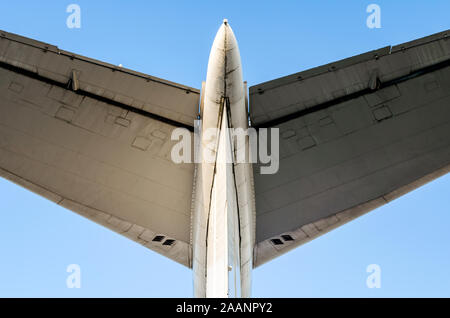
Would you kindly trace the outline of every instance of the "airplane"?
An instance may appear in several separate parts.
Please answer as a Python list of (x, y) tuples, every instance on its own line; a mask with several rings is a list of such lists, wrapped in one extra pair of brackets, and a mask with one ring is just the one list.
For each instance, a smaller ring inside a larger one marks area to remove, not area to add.
[[(238, 43), (226, 18), (218, 30), (211, 49), (206, 78), (200, 90), (61, 50), (56, 46), (2, 31), (0, 37), (0, 176), (7, 179), (193, 270), (194, 297), (251, 297), (251, 270), (401, 196), (450, 171), (450, 30), (394, 46), (390, 46), (249, 87), (243, 79)], [(259, 149), (271, 141), (271, 160), (237, 160), (238, 152), (255, 156), (250, 133), (240, 145), (232, 135), (230, 128), (256, 132)], [(175, 162), (173, 149), (188, 139), (173, 137), (180, 130), (191, 140), (197, 138), (198, 142), (183, 149), (182, 154), (200, 153), (200, 160)], [(271, 164), (276, 164), (275, 171), (263, 173)], [(217, 134), (206, 134), (212, 128)], [(269, 129), (275, 134), (266, 136)]]

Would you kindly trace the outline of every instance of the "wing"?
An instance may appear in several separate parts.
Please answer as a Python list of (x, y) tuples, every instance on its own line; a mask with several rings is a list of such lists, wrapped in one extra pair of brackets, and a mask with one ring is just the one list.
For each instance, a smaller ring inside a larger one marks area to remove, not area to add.
[(450, 30), (396, 46), (381, 49), (251, 87), (250, 92), (250, 110), (253, 127), (278, 127), (280, 131), (280, 160), (278, 173), (271, 175), (261, 175), (257, 166), (254, 174), (256, 207), (256, 239), (255, 266), (259, 266), (275, 257), (388, 202), (448, 172), (450, 163)]
[(172, 130), (178, 127), (191, 129), (198, 112), (199, 98), (198, 90), (60, 50), (54, 46), (0, 31), (0, 175), (61, 205), (127, 237), (186, 266), (190, 266), (190, 224), (193, 165), (176, 165), (169, 159), (173, 143), (170, 138)]

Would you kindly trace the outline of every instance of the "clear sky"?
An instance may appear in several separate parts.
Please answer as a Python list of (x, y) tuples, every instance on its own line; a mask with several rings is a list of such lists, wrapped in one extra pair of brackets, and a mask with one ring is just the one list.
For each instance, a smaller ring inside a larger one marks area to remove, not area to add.
[[(199, 88), (205, 78), (209, 51), (216, 32), (223, 18), (228, 18), (239, 43), (245, 79), (252, 85), (392, 44), (398, 44), (450, 28), (450, 0), (412, 1), (389, 0), (359, 1), (124, 1), (3, 1), (0, 13), (0, 29), (54, 44), (63, 49), (187, 85)], [(258, 297), (450, 297), (450, 174), (409, 194), (295, 250), (253, 271), (253, 296)], [(0, 179), (0, 296), (52, 297), (192, 297), (192, 278), (191, 271), (113, 232), (87, 220), (5, 180)], [(69, 29), (66, 25), (66, 7), (73, 2), (81, 7), (81, 29)], [(381, 29), (369, 29), (366, 25), (366, 7), (373, 2), (381, 7)], [(81, 269), (81, 288), (66, 288), (67, 268), (68, 264), (78, 264)], [(368, 289), (366, 267), (377, 263), (381, 269), (381, 288)]]

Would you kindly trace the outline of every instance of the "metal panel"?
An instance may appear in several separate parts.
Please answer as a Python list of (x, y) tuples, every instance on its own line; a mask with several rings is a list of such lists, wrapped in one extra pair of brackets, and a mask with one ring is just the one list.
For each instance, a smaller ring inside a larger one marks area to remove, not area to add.
[(76, 90), (78, 94), (90, 96), (120, 106), (124, 106), (143, 114), (162, 120), (166, 119), (171, 124), (192, 127), (198, 113), (199, 97), (199, 90), (134, 71), (85, 57), (59, 49), (58, 47), (2, 31), (0, 31), (0, 67), (14, 68), (19, 71), (27, 71), (44, 81), (48, 81), (55, 84)]
[(250, 87), (250, 113), (253, 126), (264, 127), (272, 125), (274, 120), (279, 123), (281, 117), (291, 118), (297, 114), (301, 115), (305, 110), (323, 106), (324, 103), (339, 103), (341, 99), (350, 98), (356, 94), (365, 94), (367, 89), (375, 88), (374, 84), (383, 84), (412, 74), (426, 68), (450, 60), (450, 30), (420, 39), (392, 47), (387, 47), (291, 75)]
[[(0, 69), (0, 175), (29, 189), (57, 203), (132, 239), (143, 245), (184, 265), (190, 266), (190, 217), (193, 171), (193, 165), (175, 165), (169, 156), (174, 143), (170, 137), (174, 126), (60, 87), (4, 68)], [(24, 54), (29, 56), (26, 48)], [(160, 239), (154, 240), (157, 235)]]
[[(271, 175), (260, 175), (258, 165), (254, 171), (257, 216), (256, 225), (257, 247), (255, 253), (255, 267), (365, 213), (448, 172), (450, 167), (450, 67), (444, 57), (449, 58), (450, 41), (442, 34), (435, 36), (424, 44), (420, 40), (416, 45), (401, 51), (407, 62), (401, 69), (408, 69), (408, 74), (437, 61), (439, 67), (433, 67), (409, 77), (346, 99), (339, 99), (323, 108), (313, 108), (309, 111), (276, 123), (273, 113), (265, 113), (280, 131), (280, 167), (278, 173)], [(386, 68), (382, 74), (397, 74), (396, 62), (390, 65), (391, 71)], [(301, 102), (312, 97), (306, 94), (297, 99)], [(281, 235), (289, 235), (293, 240), (284, 240)], [(385, 60), (387, 68), (389, 57)]]

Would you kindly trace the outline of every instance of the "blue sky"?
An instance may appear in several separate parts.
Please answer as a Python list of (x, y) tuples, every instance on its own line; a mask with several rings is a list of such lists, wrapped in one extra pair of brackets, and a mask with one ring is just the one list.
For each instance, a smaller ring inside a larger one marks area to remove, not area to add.
[[(198, 88), (205, 78), (209, 51), (216, 32), (223, 18), (228, 18), (239, 42), (245, 79), (252, 85), (388, 45), (401, 43), (450, 28), (448, 0), (420, 1), (132, 1), (32, 1), (3, 1), (0, 13), (0, 29), (54, 44), (66, 50)], [(450, 253), (448, 247), (450, 240), (450, 174), (411, 193), (285, 255), (253, 271), (253, 297), (450, 297)], [(51, 297), (192, 297), (191, 271), (115, 233), (87, 220), (1, 178), (0, 183), (1, 212), (0, 235), (0, 296)], [(71, 2), (81, 6), (81, 29), (66, 28), (66, 8)], [(381, 29), (369, 29), (366, 25), (366, 8), (372, 2), (381, 7)], [(381, 289), (369, 289), (366, 285), (366, 266), (377, 263), (381, 268)], [(81, 289), (66, 288), (67, 269), (68, 264), (79, 264), (81, 268)]]

